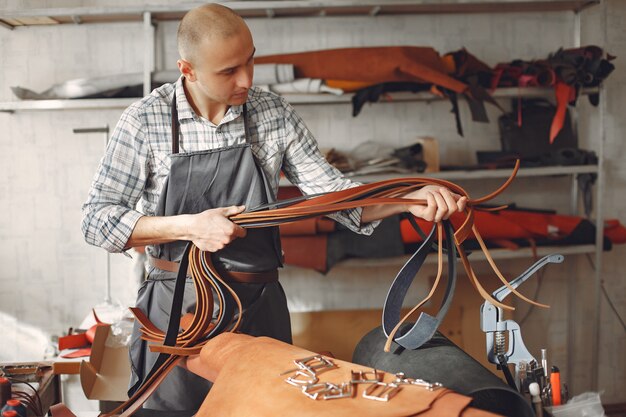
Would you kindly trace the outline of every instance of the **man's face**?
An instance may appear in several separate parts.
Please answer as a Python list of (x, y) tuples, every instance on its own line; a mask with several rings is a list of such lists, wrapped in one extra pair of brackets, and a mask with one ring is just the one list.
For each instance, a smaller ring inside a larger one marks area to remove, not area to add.
[(255, 50), (250, 32), (245, 26), (238, 33), (232, 36), (225, 38), (218, 36), (206, 40), (201, 44), (194, 61), (195, 81), (202, 92), (212, 101), (230, 106), (243, 104), (247, 101), (248, 91), (252, 84), (253, 76), (253, 58)]

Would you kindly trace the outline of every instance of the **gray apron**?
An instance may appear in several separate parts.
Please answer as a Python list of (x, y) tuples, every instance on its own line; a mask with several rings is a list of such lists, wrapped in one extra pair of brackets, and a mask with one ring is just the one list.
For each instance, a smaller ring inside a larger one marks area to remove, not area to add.
[[(172, 149), (170, 174), (166, 180), (157, 207), (156, 216), (165, 216), (198, 213), (208, 209), (236, 205), (245, 205), (247, 210), (276, 200), (266, 180), (263, 172), (256, 164), (249, 145), (246, 105), (243, 110), (245, 144), (216, 149), (178, 154), (178, 119), (175, 94), (172, 104)], [(268, 336), (291, 344), (291, 327), (285, 294), (280, 283), (244, 283), (228, 282), (241, 300), (244, 310), (240, 332), (255, 336)], [(247, 230), (247, 236), (233, 241), (225, 248), (212, 255), (216, 268), (240, 272), (264, 272), (274, 270), (283, 265), (277, 227)], [(211, 386), (210, 382), (177, 366), (144, 404), (149, 409), (178, 411), (199, 409)], [(151, 267), (147, 279), (139, 290), (136, 304), (159, 329), (167, 331), (174, 290), (176, 274)], [(131, 368), (130, 395), (137, 389), (154, 364), (159, 354), (148, 351), (146, 342), (140, 339), (140, 332), (136, 321), (131, 340), (130, 350)], [(147, 247), (147, 251), (152, 257), (179, 262), (187, 242), (179, 241)], [(187, 276), (181, 314), (194, 311), (196, 299), (192, 280)], [(217, 306), (214, 310), (214, 318), (217, 312)]]

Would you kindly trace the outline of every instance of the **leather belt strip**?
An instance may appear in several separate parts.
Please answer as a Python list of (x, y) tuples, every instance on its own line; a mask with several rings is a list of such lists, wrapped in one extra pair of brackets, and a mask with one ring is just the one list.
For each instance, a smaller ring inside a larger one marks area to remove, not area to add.
[[(442, 319), (450, 305), (455, 286), (457, 253), (472, 284), (484, 299), (501, 308), (509, 310), (515, 309), (496, 300), (482, 286), (472, 268), (462, 244), (472, 232), (481, 244), (481, 249), (497, 276), (512, 293), (532, 304), (543, 307), (548, 307), (526, 298), (513, 288), (499, 271), (473, 223), (473, 215), (477, 205), (492, 199), (505, 190), (514, 178), (519, 168), (519, 160), (509, 179), (495, 191), (479, 199), (470, 199), (468, 193), (461, 187), (451, 182), (439, 179), (414, 177), (393, 179), (364, 185), (337, 192), (300, 198), (264, 205), (234, 216), (229, 219), (244, 228), (267, 227), (359, 207), (393, 204), (425, 204), (425, 201), (400, 198), (407, 193), (427, 185), (443, 186), (468, 199), (465, 211), (465, 219), (459, 228), (453, 230), (450, 222), (434, 225), (427, 240), (407, 262), (392, 284), (385, 305), (383, 322), (388, 338), (386, 351), (393, 340), (412, 348), (428, 340)], [(206, 341), (223, 332), (235, 332), (240, 324), (242, 313), (241, 301), (213, 265), (210, 253), (201, 251), (189, 242), (179, 266), (167, 333), (159, 329), (139, 310), (132, 309), (141, 326), (142, 338), (152, 343), (150, 350), (160, 353), (154, 368), (149, 372), (140, 388), (125, 403), (105, 416), (112, 416), (124, 410), (122, 417), (131, 416), (149, 396), (172, 368), (185, 356), (199, 353)], [(431, 297), (440, 280), (442, 269), (443, 247), (442, 237), (444, 230), (446, 235), (445, 243), (449, 266), (447, 290), (439, 312), (435, 318), (422, 313), (416, 324), (407, 333), (396, 337), (396, 333), (409, 315), (400, 319), (400, 308), (409, 286), (433, 246), (435, 231), (437, 232), (438, 274), (430, 294), (412, 310), (417, 310)], [(180, 332), (182, 298), (188, 267), (194, 283), (197, 300), (195, 312), (184, 329)], [(212, 313), (216, 302), (218, 309), (217, 317), (212, 320)], [(211, 288), (217, 295), (217, 300), (213, 299)]]
[[(456, 250), (453, 240), (453, 230), (450, 221), (444, 221), (433, 226), (432, 230), (414, 255), (403, 267), (394, 280), (390, 288), (384, 304), (382, 326), (387, 339), (384, 350), (389, 352), (392, 340), (396, 342), (406, 349), (417, 349), (432, 338), (447, 313), (452, 301), (456, 284)], [(434, 243), (434, 231), (437, 230), (438, 243), (437, 247), (438, 255), (438, 271), (432, 288), (428, 295), (400, 320), (400, 314), (404, 299), (409, 288)], [(445, 229), (446, 237), (446, 246), (448, 258), (448, 284), (439, 311), (435, 318), (424, 312), (422, 312), (412, 327), (402, 335), (395, 337), (398, 330), (407, 319), (433, 296), (442, 275), (443, 246), (441, 245), (442, 237), (442, 229)]]
[[(279, 275), (277, 270), (262, 272), (257, 272), (253, 273), (224, 270), (220, 270), (220, 274), (226, 282), (255, 283), (269, 283), (278, 281)], [(157, 258), (147, 255), (149, 265), (164, 271), (176, 273), (179, 271), (180, 263)], [(187, 276), (191, 275), (189, 267), (187, 271)]]

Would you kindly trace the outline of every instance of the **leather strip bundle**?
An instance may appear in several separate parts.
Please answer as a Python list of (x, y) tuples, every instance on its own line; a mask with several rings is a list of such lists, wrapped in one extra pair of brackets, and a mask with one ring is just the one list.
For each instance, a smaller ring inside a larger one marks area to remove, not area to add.
[[(132, 309), (140, 323), (144, 339), (154, 343), (149, 349), (160, 353), (154, 368), (147, 376), (143, 384), (128, 401), (106, 416), (111, 416), (125, 409), (123, 416), (130, 416), (137, 410), (166, 375), (183, 357), (199, 353), (208, 340), (224, 332), (235, 332), (239, 325), (242, 313), (241, 305), (236, 294), (219, 275), (212, 262), (210, 253), (201, 251), (194, 245), (189, 243), (180, 264), (167, 333), (156, 328), (140, 310)], [(529, 303), (546, 307), (526, 298), (509, 285), (496, 266), (473, 223), (475, 206), (496, 197), (512, 182), (519, 168), (519, 160), (510, 178), (497, 191), (478, 199), (470, 199), (468, 193), (458, 185), (445, 180), (419, 177), (394, 179), (363, 185), (345, 190), (321, 195), (309, 196), (268, 204), (231, 217), (233, 222), (245, 228), (262, 228), (328, 214), (351, 208), (391, 204), (426, 204), (421, 200), (411, 200), (400, 197), (407, 193), (427, 185), (443, 186), (460, 195), (468, 198), (464, 222), (455, 230), (446, 222), (449, 263), (454, 265), (455, 249), (472, 283), (483, 298), (504, 309), (513, 310), (510, 306), (505, 305), (492, 298), (479, 282), (462, 247), (463, 240), (474, 234), (494, 271), (502, 281), (516, 295)], [(435, 225), (430, 234), (430, 243), (423, 245), (399, 273), (409, 278), (409, 283), (422, 265), (418, 260), (424, 258), (431, 248), (436, 228), (438, 232), (439, 273), (435, 285), (439, 282), (441, 273), (442, 243), (442, 225)], [(184, 330), (179, 333), (182, 296), (188, 266), (192, 276), (197, 298), (195, 314), (182, 318)], [(388, 346), (395, 337), (395, 332), (408, 317), (401, 318), (397, 314), (386, 322), (396, 327), (388, 333)], [(216, 303), (219, 312), (216, 319), (212, 321), (212, 313)], [(448, 293), (453, 294), (450, 284), (454, 271), (451, 265)], [(417, 308), (430, 298), (434, 289), (427, 298), (419, 304)], [(217, 300), (213, 299), (211, 288), (217, 295)], [(445, 305), (442, 310), (445, 315)], [(444, 318), (438, 315), (438, 320)]]

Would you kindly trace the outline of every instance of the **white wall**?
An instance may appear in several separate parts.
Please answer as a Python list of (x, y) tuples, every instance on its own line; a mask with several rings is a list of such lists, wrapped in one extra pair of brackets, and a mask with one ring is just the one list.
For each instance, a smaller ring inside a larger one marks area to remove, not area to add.
[[(106, 253), (85, 243), (80, 232), (80, 209), (105, 142), (101, 134), (73, 135), (72, 128), (113, 126), (122, 110), (63, 111), (0, 113), (0, 168), (0, 266), (0, 327), (16, 328), (20, 323), (31, 325), (48, 335), (57, 335), (78, 323), (104, 296)], [(570, 13), (523, 14), (272, 19), (249, 20), (259, 55), (340, 47), (383, 45), (429, 45), (443, 53), (464, 47), (490, 65), (516, 58), (541, 58), (560, 47), (573, 45), (573, 19)], [(39, 91), (66, 79), (142, 71), (143, 29), (138, 22), (17, 28), (11, 32), (0, 27), (0, 101), (14, 100), (9, 87), (17, 84)], [(486, 125), (471, 122), (465, 103), (461, 104), (466, 137), (457, 136), (447, 102), (366, 105), (359, 117), (352, 118), (350, 105), (296, 107), (323, 146), (349, 150), (365, 139), (397, 145), (408, 144), (417, 136), (430, 135), (441, 140), (442, 158), (446, 163), (473, 163), (475, 150), (498, 149), (497, 113), (489, 108), (491, 123)], [(535, 311), (524, 327), (525, 342), (537, 354), (540, 347), (554, 348), (554, 356), (567, 363), (566, 335), (568, 286), (575, 284), (577, 298), (575, 346), (569, 346), (576, 364), (569, 382), (575, 393), (589, 389), (591, 366), (590, 350), (593, 331), (592, 272), (584, 258), (570, 257), (571, 269), (558, 269), (548, 275), (538, 299), (553, 305), (550, 311)], [(621, 163), (626, 123), (619, 110), (625, 101), (626, 79), (620, 63), (626, 55), (626, 3), (611, 0), (586, 12), (581, 33), (592, 43), (601, 43), (606, 35), (608, 51), (621, 58), (616, 61), (617, 71), (607, 80), (606, 147), (607, 192), (604, 197), (606, 215), (626, 221), (626, 207), (621, 196), (626, 187), (626, 170)], [(623, 330), (603, 299), (601, 330), (600, 386), (607, 402), (625, 401), (626, 369), (624, 355), (626, 340)], [(533, 192), (546, 184), (520, 180), (515, 186), (528, 205), (561, 209), (567, 208), (569, 187), (565, 181), (550, 181), (550, 193)], [(625, 249), (619, 246), (605, 255), (604, 282), (622, 316), (626, 316), (626, 284), (621, 271)], [(112, 267), (113, 296), (126, 305), (134, 303), (133, 261), (115, 254)], [(159, 69), (175, 68), (175, 23), (164, 23), (158, 27), (159, 47), (165, 52), (159, 55)], [(597, 146), (598, 111), (580, 99), (581, 141), (590, 146)], [(50, 2), (3, 0), (0, 9), (95, 5), (95, 1)], [(17, 340), (3, 340), (0, 359), (31, 359)], [(508, 263), (509, 271), (520, 271), (528, 262)], [(118, 6), (130, 3), (110, 0), (105, 4)], [(605, 30), (599, 23), (607, 16)], [(482, 189), (469, 188), (479, 196)]]

